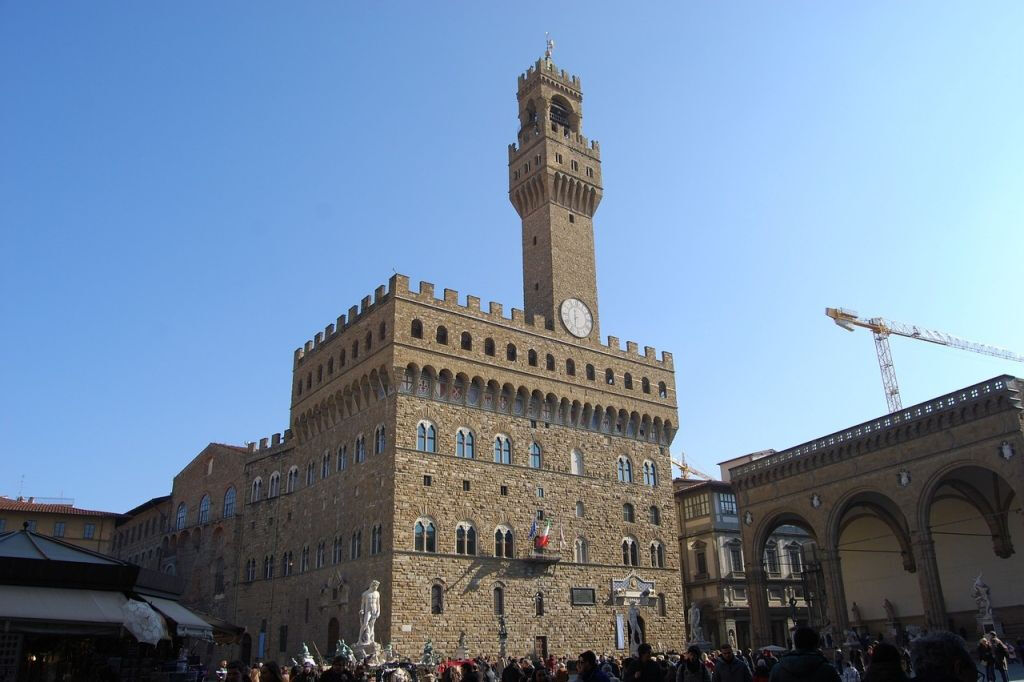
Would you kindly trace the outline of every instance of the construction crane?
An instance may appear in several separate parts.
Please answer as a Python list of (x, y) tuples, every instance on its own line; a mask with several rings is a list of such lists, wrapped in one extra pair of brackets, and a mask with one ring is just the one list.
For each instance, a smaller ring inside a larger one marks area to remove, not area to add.
[(691, 466), (686, 463), (685, 454), (681, 454), (679, 459), (672, 459), (672, 464), (679, 468), (684, 477), (693, 474), (697, 477), (706, 480), (714, 480), (713, 477)]
[(889, 412), (893, 413), (902, 409), (902, 405), (896, 375), (894, 369), (888, 337), (893, 334), (1009, 360), (1024, 362), (1024, 356), (998, 347), (972, 342), (944, 333), (877, 317), (868, 319), (862, 318), (854, 311), (841, 308), (826, 308), (826, 314), (839, 326), (848, 331), (854, 331), (854, 327), (862, 327), (873, 332), (877, 355)]

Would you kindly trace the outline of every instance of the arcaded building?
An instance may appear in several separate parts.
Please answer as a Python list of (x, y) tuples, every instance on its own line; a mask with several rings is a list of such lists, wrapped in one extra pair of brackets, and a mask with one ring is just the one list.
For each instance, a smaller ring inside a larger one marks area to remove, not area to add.
[[(430, 638), (438, 652), (453, 654), (462, 631), (470, 653), (576, 653), (583, 649), (623, 651), (636, 628), (645, 640), (666, 649), (683, 645), (681, 588), (669, 451), (678, 423), (672, 355), (600, 335), (593, 218), (603, 193), (599, 145), (582, 136), (582, 82), (543, 58), (518, 79), (519, 140), (509, 147), (509, 198), (522, 220), (524, 309), (511, 309), (421, 281), (416, 287), (398, 274), (295, 352), (289, 431), (250, 448), (240, 484), (236, 621), (251, 634), (240, 654), (287, 660), (306, 642), (324, 652), (341, 636), (350, 644), (357, 638), (360, 595), (372, 580), (379, 580), (383, 607), (376, 628), (377, 641), (416, 657)], [(530, 529), (549, 538), (540, 550)]]

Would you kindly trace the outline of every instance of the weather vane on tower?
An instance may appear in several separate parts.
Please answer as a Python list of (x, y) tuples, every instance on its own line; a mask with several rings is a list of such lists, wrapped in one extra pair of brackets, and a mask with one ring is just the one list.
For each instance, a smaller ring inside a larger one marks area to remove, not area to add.
[(546, 40), (545, 59), (550, 60), (555, 46), (555, 41), (550, 37), (550, 33), (545, 32)]

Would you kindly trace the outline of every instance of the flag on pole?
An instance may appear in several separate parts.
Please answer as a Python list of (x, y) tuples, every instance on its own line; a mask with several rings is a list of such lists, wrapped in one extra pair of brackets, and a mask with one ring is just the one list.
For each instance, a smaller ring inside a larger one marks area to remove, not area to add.
[(560, 522), (559, 529), (559, 549), (566, 549), (566, 542), (564, 534), (564, 524)]
[(528, 535), (528, 539), (536, 538), (537, 534), (537, 526), (536, 519), (534, 519), (531, 525)]
[(551, 522), (547, 521), (544, 529), (536, 539), (536, 547), (541, 549), (546, 548), (549, 543), (550, 537)]

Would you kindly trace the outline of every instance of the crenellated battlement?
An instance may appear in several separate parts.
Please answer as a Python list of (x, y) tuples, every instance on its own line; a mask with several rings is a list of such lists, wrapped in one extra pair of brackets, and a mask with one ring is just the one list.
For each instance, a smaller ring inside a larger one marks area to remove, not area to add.
[(265, 454), (272, 450), (277, 449), (286, 444), (290, 446), (293, 438), (291, 429), (287, 429), (283, 432), (276, 433), (269, 437), (262, 438), (258, 441), (252, 441), (247, 443), (247, 449), (250, 454), (260, 453)]
[[(553, 134), (564, 144), (574, 151), (600, 162), (600, 143), (595, 140), (590, 140), (584, 135), (572, 132), (569, 128), (561, 126), (553, 122), (548, 124)], [(532, 148), (533, 143), (520, 145), (512, 142), (509, 146), (509, 163), (513, 162), (522, 151)], [(536, 139), (539, 140), (543, 138), (538, 134)]]
[[(507, 316), (503, 304), (489, 301), (486, 311), (482, 308), (480, 296), (466, 295), (464, 299), (465, 303), (460, 302), (461, 296), (458, 291), (445, 288), (440, 298), (436, 296), (436, 287), (434, 283), (421, 281), (417, 290), (412, 290), (408, 276), (396, 274), (389, 280), (388, 297), (418, 301), (431, 306), (444, 308), (462, 314), (467, 314), (479, 319), (554, 338), (566, 335), (562, 332), (551, 329), (555, 321), (549, 326), (545, 316), (534, 315), (531, 319), (522, 309), (512, 308)], [(673, 370), (673, 360), (671, 352), (663, 351), (659, 360), (655, 347), (645, 346), (641, 354), (638, 345), (635, 341), (627, 341), (624, 349), (618, 337), (608, 336), (607, 343), (599, 345), (603, 351), (617, 353), (625, 358), (668, 370)]]
[(380, 285), (374, 291), (373, 297), (365, 296), (358, 306), (351, 306), (346, 314), (339, 315), (334, 323), (328, 324), (322, 332), (317, 332), (312, 339), (306, 341), (303, 346), (294, 350), (293, 367), (297, 367), (305, 357), (315, 352), (371, 313), (376, 310), (387, 301), (391, 293), (384, 285)]
[(550, 58), (539, 58), (536, 63), (521, 74), (518, 79), (518, 87), (520, 91), (536, 78), (541, 77), (574, 90), (578, 96), (582, 88), (581, 80), (577, 75), (568, 73), (563, 69), (558, 69)]

